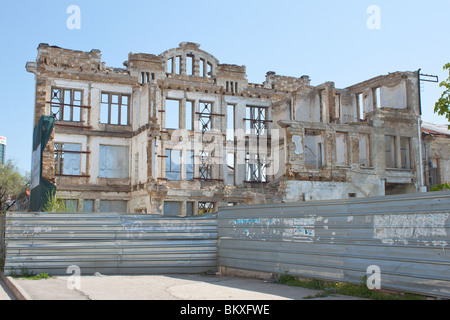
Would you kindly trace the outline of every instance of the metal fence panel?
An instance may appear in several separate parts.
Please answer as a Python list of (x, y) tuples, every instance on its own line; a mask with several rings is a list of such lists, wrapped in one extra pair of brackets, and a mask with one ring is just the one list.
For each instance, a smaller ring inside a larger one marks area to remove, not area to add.
[(371, 276), (367, 272), (368, 266), (375, 265), (380, 267), (382, 288), (436, 296), (450, 297), (450, 193), (445, 192), (370, 198), (351, 200), (325, 201), (278, 205), (234, 207), (221, 208), (218, 216), (219, 236), (219, 266), (281, 274), (286, 272), (293, 275), (316, 278), (326, 280), (360, 283), (363, 276)]
[(145, 215), (107, 214), (9, 213), (6, 216), (6, 230), (5, 234), (6, 254), (5, 273), (20, 273), (22, 268), (30, 272), (39, 273), (44, 272), (53, 275), (67, 275), (67, 268), (73, 265), (79, 267), (82, 274), (92, 274), (98, 272), (105, 274), (195, 273), (217, 269), (217, 218), (212, 216), (188, 218), (168, 218)]
[(5, 217), (4, 215), (0, 213), (0, 271), (3, 270), (4, 266), (5, 256)]

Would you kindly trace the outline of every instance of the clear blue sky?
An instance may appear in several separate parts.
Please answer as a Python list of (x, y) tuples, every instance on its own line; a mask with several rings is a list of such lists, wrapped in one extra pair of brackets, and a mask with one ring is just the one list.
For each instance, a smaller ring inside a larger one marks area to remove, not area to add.
[[(33, 75), (25, 72), (26, 61), (35, 61), (39, 42), (66, 48), (88, 51), (95, 49), (101, 50), (107, 66), (122, 67), (130, 52), (141, 52), (159, 54), (185, 41), (200, 43), (202, 49), (212, 54), (222, 63), (246, 65), (249, 82), (262, 83), (268, 70), (281, 75), (295, 76), (310, 75), (313, 86), (332, 80), (339, 89), (386, 73), (398, 71), (415, 71), (421, 68), (423, 73), (438, 75), (440, 82), (449, 76), (441, 67), (450, 60), (449, 22), (450, 0), (415, 1), (353, 0), (346, 1), (324, 0), (311, 1), (293, 0), (288, 1), (244, 0), (217, 1), (213, 0), (153, 1), (60, 0), (26, 1), (15, 0), (1, 3), (0, 16), (1, 48), (1, 67), (0, 136), (7, 136), (7, 158), (14, 160), (23, 171), (30, 171), (35, 79)], [(434, 105), (443, 91), (438, 85), (426, 83), (422, 93), (423, 121), (446, 123), (445, 118), (433, 114)], [(66, 11), (70, 5), (78, 5), (81, 10), (81, 30), (69, 30), (65, 23), (70, 16)], [(371, 5), (377, 5), (381, 11), (381, 29), (369, 29), (366, 24), (370, 16), (366, 9)]]

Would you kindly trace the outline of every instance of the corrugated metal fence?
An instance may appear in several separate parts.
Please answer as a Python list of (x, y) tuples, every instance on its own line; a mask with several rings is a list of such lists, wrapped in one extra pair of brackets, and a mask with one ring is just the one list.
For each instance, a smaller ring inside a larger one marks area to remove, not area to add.
[(364, 275), (372, 276), (366, 272), (368, 267), (374, 265), (380, 267), (381, 288), (404, 291), (436, 296), (450, 297), (450, 192), (433, 193), (360, 199), (349, 201), (327, 201), (266, 206), (230, 207), (221, 209), (218, 219), (219, 235), (219, 265), (224, 267), (282, 274), (286, 272), (293, 275), (336, 281), (359, 283)]
[(67, 275), (67, 268), (73, 265), (78, 266), (83, 274), (93, 275), (96, 271), (105, 274), (144, 274), (167, 273), (197, 273), (210, 270), (217, 271), (217, 218), (210, 216), (194, 218), (166, 218), (143, 215), (108, 214), (54, 214), (8, 213), (5, 219), (5, 239), (6, 255), (4, 271), (7, 275), (12, 270), (17, 273), (21, 273), (21, 268), (38, 273), (44, 272), (53, 275)]
[(217, 216), (186, 218), (164, 218), (145, 215), (107, 214), (53, 214), (9, 213), (4, 217), (5, 273), (20, 272), (21, 267), (37, 273), (44, 272), (54, 275), (66, 275), (68, 266), (77, 265), (83, 274), (91, 275), (96, 272), (104, 274), (140, 274), (197, 273), (224, 267), (281, 274), (287, 272), (293, 275), (336, 281), (360, 283), (369, 266), (375, 265), (380, 268), (382, 288), (450, 298), (450, 192), (433, 193), (335, 201), (308, 202), (300, 204), (234, 207), (221, 208)]

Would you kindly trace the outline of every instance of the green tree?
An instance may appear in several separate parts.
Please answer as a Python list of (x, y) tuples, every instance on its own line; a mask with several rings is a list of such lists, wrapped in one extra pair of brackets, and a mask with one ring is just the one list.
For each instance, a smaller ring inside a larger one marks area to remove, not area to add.
[[(439, 100), (435, 105), (435, 107), (434, 112), (440, 115), (445, 116), (448, 121), (450, 122), (450, 63), (448, 63), (442, 68), (445, 70), (449, 70), (449, 78), (444, 81), (441, 82), (439, 86), (445, 88), (444, 92)], [(450, 130), (450, 126), (449, 124), (449, 128)]]
[(12, 160), (8, 160), (5, 164), (0, 164), (0, 212), (4, 212), (7, 208), (6, 202), (8, 198), (15, 199), (19, 200), (27, 196), (26, 191), (28, 187), (28, 183), (29, 179), (28, 174), (22, 175), (18, 167), (14, 164)]
[(450, 183), (444, 183), (439, 185), (435, 185), (429, 190), (431, 191), (435, 191), (450, 190)]

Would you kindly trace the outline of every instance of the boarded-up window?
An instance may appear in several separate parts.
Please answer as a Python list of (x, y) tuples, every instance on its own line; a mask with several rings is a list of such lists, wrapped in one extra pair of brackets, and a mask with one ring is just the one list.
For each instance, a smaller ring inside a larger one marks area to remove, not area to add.
[(65, 212), (77, 212), (78, 210), (78, 200), (64, 200), (65, 210)]
[(336, 94), (335, 99), (335, 119), (340, 119), (341, 115), (341, 96), (340, 94)]
[(369, 167), (371, 166), (370, 155), (370, 142), (369, 135), (367, 134), (360, 134), (359, 137), (359, 154), (360, 166), (363, 167)]
[(99, 152), (99, 178), (129, 178), (129, 147), (119, 146), (100, 145)]
[(63, 143), (55, 143), (55, 158), (54, 156), (55, 164), (55, 175), (64, 175), (79, 176), (81, 173), (81, 144)]
[(395, 168), (396, 166), (396, 148), (395, 137), (393, 136), (385, 136), (385, 154), (386, 168)]
[(430, 158), (428, 159), (429, 175), (429, 185), (432, 186), (438, 185), (441, 184), (441, 179), (439, 173), (439, 159), (435, 158)]
[(93, 213), (95, 211), (94, 208), (94, 200), (84, 200), (83, 203), (83, 209), (82, 211), (86, 213)]
[(345, 133), (337, 132), (336, 135), (336, 164), (339, 165), (348, 165), (348, 151), (347, 134)]
[(181, 214), (181, 202), (169, 201), (165, 201), (164, 204), (164, 216), (180, 216)]
[(194, 215), (194, 202), (189, 202), (189, 200), (186, 204), (186, 216), (190, 217)]
[(126, 213), (127, 211), (127, 201), (115, 200), (101, 200), (100, 203), (100, 212), (103, 213)]
[(410, 146), (410, 138), (406, 137), (402, 137), (400, 138), (401, 156), (401, 168), (404, 169), (410, 169), (411, 167), (411, 162), (410, 157), (411, 159)]

